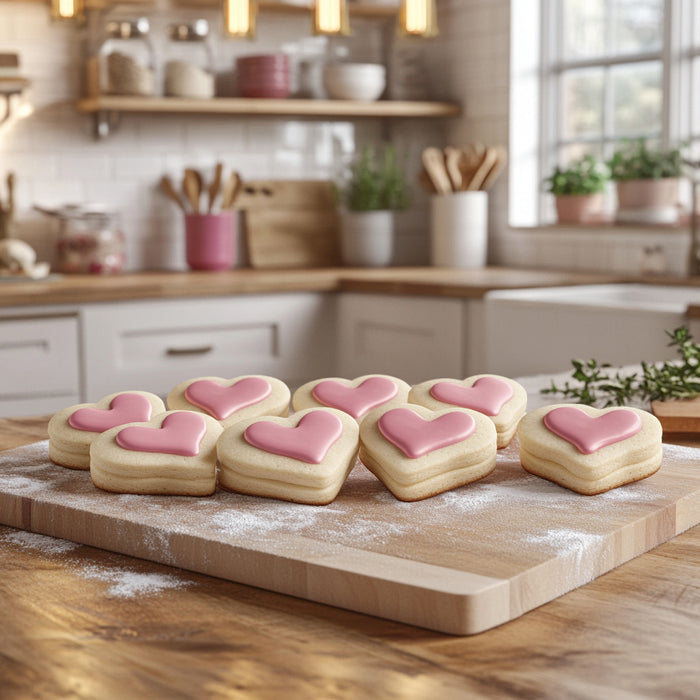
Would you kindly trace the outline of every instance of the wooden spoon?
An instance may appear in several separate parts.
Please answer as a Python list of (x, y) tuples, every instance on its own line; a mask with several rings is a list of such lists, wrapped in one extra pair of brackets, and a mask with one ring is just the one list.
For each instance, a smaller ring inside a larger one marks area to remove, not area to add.
[(490, 189), (498, 177), (505, 166), (507, 161), (507, 152), (504, 146), (496, 146), (497, 154), (496, 162), (495, 162), (486, 176), (481, 186), (481, 189), (486, 190)]
[(233, 208), (233, 205), (241, 188), (242, 180), (238, 172), (232, 171), (224, 186), (222, 196), (222, 209), (228, 209)]
[(452, 191), (460, 191), (463, 186), (463, 177), (460, 165), (464, 153), (461, 149), (451, 146), (447, 146), (444, 150), (445, 168), (452, 184)]
[(183, 183), (183, 190), (187, 199), (189, 202), (193, 212), (198, 214), (200, 211), (200, 206), (199, 202), (201, 190), (201, 177), (198, 172), (190, 168), (186, 168), (184, 172)]
[(223, 164), (218, 161), (215, 167), (214, 177), (209, 187), (208, 194), (208, 212), (211, 213), (213, 209), (213, 206), (220, 189), (223, 169)]
[(452, 192), (452, 184), (446, 170), (443, 151), (435, 147), (429, 147), (423, 150), (422, 157), (423, 164), (438, 194), (446, 194)]
[(438, 193), (433, 182), (425, 168), (423, 167), (420, 171), (418, 177), (419, 183), (424, 190), (429, 194), (436, 194)]
[(465, 188), (469, 191), (476, 191), (481, 189), (485, 179), (496, 162), (498, 157), (498, 151), (493, 147), (488, 147), (483, 155), (479, 164)]
[(160, 186), (163, 193), (170, 199), (177, 204), (182, 211), (187, 212), (186, 207), (169, 176), (165, 175), (161, 179)]

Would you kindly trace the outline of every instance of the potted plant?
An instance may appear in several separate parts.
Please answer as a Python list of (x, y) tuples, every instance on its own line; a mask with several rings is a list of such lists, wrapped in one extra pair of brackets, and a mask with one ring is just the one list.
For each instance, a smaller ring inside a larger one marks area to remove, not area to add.
[(679, 147), (666, 149), (649, 147), (645, 138), (632, 141), (625, 141), (614, 153), (608, 163), (611, 173), (611, 177), (616, 183), (618, 202), (618, 220), (654, 223), (675, 223), (678, 218), (678, 182), (683, 173), (683, 161)]
[(544, 180), (547, 190), (555, 196), (555, 200), (558, 222), (563, 224), (578, 223), (587, 223), (599, 217), (601, 213), (603, 204), (603, 193), (609, 178), (607, 168), (592, 155), (588, 154), (577, 160), (573, 161), (565, 168), (556, 167), (551, 175)]
[(340, 205), (341, 251), (344, 264), (356, 266), (384, 266), (390, 263), (393, 255), (394, 211), (409, 206), (410, 192), (404, 172), (398, 161), (395, 148), (388, 143), (380, 147), (366, 145), (357, 157), (352, 161), (338, 190)]

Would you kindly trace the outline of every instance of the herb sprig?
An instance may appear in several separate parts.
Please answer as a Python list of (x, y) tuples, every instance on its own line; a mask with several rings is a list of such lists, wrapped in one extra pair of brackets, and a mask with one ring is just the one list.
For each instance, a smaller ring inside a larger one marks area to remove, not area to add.
[(655, 363), (641, 362), (641, 373), (628, 373), (610, 370), (611, 364), (600, 364), (594, 359), (586, 360), (572, 359), (574, 370), (571, 377), (576, 383), (566, 380), (562, 387), (552, 381), (550, 387), (541, 390), (542, 394), (555, 394), (585, 404), (605, 407), (625, 405), (635, 401), (648, 402), (659, 400), (693, 398), (700, 394), (700, 346), (695, 343), (687, 327), (683, 326), (671, 332), (664, 331), (670, 339), (669, 346), (677, 349), (679, 359)]

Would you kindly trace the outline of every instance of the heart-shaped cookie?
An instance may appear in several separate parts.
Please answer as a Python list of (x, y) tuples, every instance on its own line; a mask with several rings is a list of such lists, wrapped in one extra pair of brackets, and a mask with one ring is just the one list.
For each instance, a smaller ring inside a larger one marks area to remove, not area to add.
[(649, 412), (629, 407), (618, 407), (602, 409), (584, 405), (558, 404), (542, 407), (526, 414), (522, 419), (518, 428), (521, 464), (526, 471), (582, 494), (591, 495), (604, 492), (622, 485), (648, 477), (659, 469), (662, 459), (662, 429), (658, 419)]
[(546, 413), (543, 420), (546, 427), (552, 432), (571, 443), (583, 454), (590, 454), (604, 447), (624, 440), (638, 433), (642, 428), (642, 421), (637, 413), (623, 409), (612, 410), (597, 416), (590, 416), (576, 406), (561, 406)]
[(116, 395), (110, 402), (108, 408), (100, 408), (89, 406), (76, 409), (68, 419), (69, 425), (75, 429), (96, 432), (102, 432), (116, 426), (132, 422), (140, 422), (149, 420), (152, 416), (152, 404), (148, 397), (142, 394), (126, 392)]
[(267, 452), (300, 460), (312, 464), (321, 464), (332, 444), (342, 435), (343, 427), (337, 415), (317, 410), (312, 410), (301, 418), (295, 427), (285, 426), (266, 420), (259, 420), (251, 424), (244, 432), (244, 437), (249, 444)]
[(222, 384), (216, 381), (205, 379), (194, 381), (185, 389), (185, 398), (196, 406), (205, 410), (218, 420), (224, 420), (237, 411), (260, 402), (271, 394), (272, 386), (266, 378), (253, 376), (243, 378), (229, 385)]
[(227, 427), (240, 420), (266, 415), (275, 416), (287, 416), (291, 393), (286, 384), (277, 378), (263, 375), (244, 375), (230, 379), (225, 379), (218, 377), (201, 377), (185, 380), (174, 387), (167, 396), (167, 405), (170, 410), (185, 410), (199, 412), (213, 417)]
[(221, 424), (209, 415), (188, 411), (166, 411), (146, 422), (115, 427), (101, 434), (90, 447), (90, 475), (95, 486), (107, 491), (121, 493), (206, 496), (213, 493), (216, 487), (216, 443), (223, 430)]
[(331, 407), (337, 408), (344, 411), (356, 419), (364, 415), (370, 410), (395, 398), (398, 394), (398, 387), (396, 382), (385, 376), (373, 376), (363, 380), (356, 386), (347, 385), (333, 379), (323, 380), (317, 383), (312, 390), (313, 397), (322, 404)]
[(223, 488), (240, 493), (314, 505), (326, 505), (335, 499), (348, 474), (355, 464), (358, 447), (358, 423), (345, 412), (329, 407), (303, 409), (287, 417), (260, 417), (237, 422), (225, 430), (217, 445), (219, 465), (219, 483)]
[(505, 404), (514, 396), (513, 386), (499, 377), (491, 376), (485, 376), (478, 379), (470, 386), (466, 386), (462, 383), (451, 381), (438, 381), (430, 389), (430, 394), (436, 399), (441, 402), (475, 410), (490, 416), (495, 416), (499, 414)]
[(435, 410), (452, 406), (456, 406), (477, 411), (489, 417), (496, 427), (498, 448), (507, 447), (514, 435), (520, 418), (524, 415), (527, 404), (527, 393), (519, 383), (509, 378), (490, 374), (468, 376), (465, 380), (449, 379), (432, 379), (413, 386), (409, 394), (408, 401)]
[(140, 391), (126, 391), (111, 394), (102, 398), (97, 402), (80, 404), (64, 408), (53, 415), (48, 424), (49, 440), (49, 456), (54, 463), (70, 468), (87, 470), (90, 466), (90, 446), (99, 434), (118, 426), (134, 422), (146, 421), (166, 411), (165, 406), (161, 398), (152, 393)]
[(432, 419), (427, 420), (418, 415), (414, 410), (407, 408), (395, 408), (387, 411), (379, 418), (378, 425), (380, 431), (385, 438), (395, 445), (409, 458), (416, 458), (438, 449), (457, 443), (469, 437), (475, 431), (475, 421), (471, 415), (454, 411), (446, 413)]
[(364, 419), (369, 411), (380, 406), (406, 402), (411, 387), (403, 380), (387, 375), (374, 374), (361, 376), (351, 380), (340, 378), (327, 378), (310, 381), (297, 389), (292, 398), (293, 407), (296, 411), (314, 407), (332, 407), (343, 411), (359, 422)]
[(420, 500), (469, 483), (485, 476), (494, 469), (496, 461), (496, 428), (487, 416), (473, 410), (456, 407), (433, 410), (417, 404), (404, 403), (396, 406), (380, 407), (370, 412), (360, 424), (360, 461), (376, 475), (398, 499), (408, 501)]
[(118, 445), (127, 450), (142, 452), (151, 452), (187, 456), (195, 456), (199, 454), (200, 444), (206, 432), (206, 424), (203, 416), (192, 412), (176, 411), (168, 414), (159, 427), (135, 426), (128, 426), (118, 432), (115, 439)]

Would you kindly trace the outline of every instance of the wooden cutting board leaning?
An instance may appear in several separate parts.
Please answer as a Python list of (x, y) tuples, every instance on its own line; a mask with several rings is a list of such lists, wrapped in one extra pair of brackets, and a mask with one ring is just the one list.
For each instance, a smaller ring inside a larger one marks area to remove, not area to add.
[(339, 223), (332, 181), (322, 180), (255, 180), (245, 182), (236, 201), (236, 208), (242, 211), (250, 263), (253, 268), (285, 268), (332, 267), (340, 264)]

